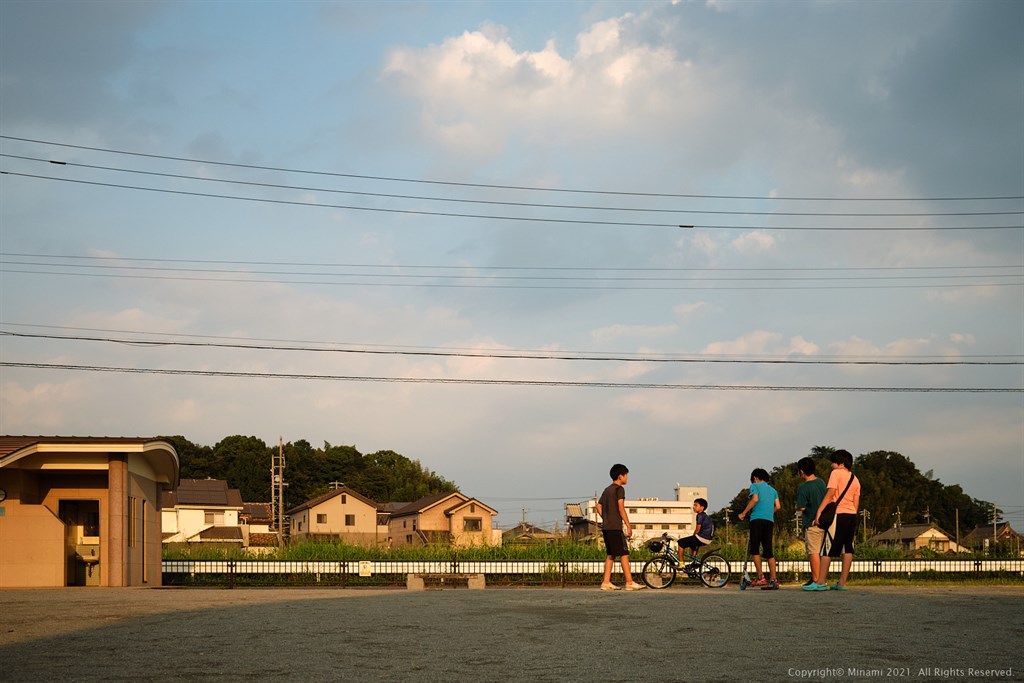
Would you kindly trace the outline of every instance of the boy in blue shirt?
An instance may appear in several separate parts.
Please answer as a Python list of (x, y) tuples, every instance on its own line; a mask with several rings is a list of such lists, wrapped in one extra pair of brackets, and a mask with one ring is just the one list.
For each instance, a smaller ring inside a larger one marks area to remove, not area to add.
[[(776, 562), (773, 551), (774, 512), (781, 507), (776, 490), (767, 482), (769, 475), (763, 468), (756, 468), (751, 475), (750, 497), (747, 506), (739, 515), (740, 521), (750, 512), (750, 536), (748, 550), (752, 557), (759, 577), (749, 585), (766, 590), (778, 590), (776, 571)], [(770, 581), (766, 580), (762, 568), (762, 556), (769, 561)]]
[[(714, 526), (712, 520), (706, 513), (708, 502), (702, 498), (696, 498), (693, 503), (693, 509), (696, 513), (695, 526), (695, 531), (693, 535), (678, 540), (680, 562), (685, 556), (684, 552), (688, 549), (696, 556), (698, 550), (711, 543), (714, 531)], [(694, 563), (690, 563), (683, 569), (692, 569)]]

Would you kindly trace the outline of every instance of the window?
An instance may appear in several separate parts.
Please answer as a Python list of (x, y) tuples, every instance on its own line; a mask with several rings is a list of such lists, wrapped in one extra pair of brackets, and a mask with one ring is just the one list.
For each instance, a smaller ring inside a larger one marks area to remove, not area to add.
[(473, 513), (477, 512), (476, 511), (475, 508), (475, 504), (471, 504), (470, 508), (470, 512)]
[(631, 514), (633, 514), (637, 513), (637, 508), (629, 508), (628, 512)]
[(146, 524), (147, 520), (145, 498), (141, 502), (141, 515), (140, 519), (141, 533), (142, 559), (142, 579), (143, 583), (147, 583), (149, 578), (149, 568), (147, 560), (146, 535)]
[(327, 522), (327, 514), (325, 513), (318, 513), (316, 519), (317, 523), (320, 524), (326, 524)]
[(408, 544), (412, 544), (412, 536), (410, 535), (406, 535), (406, 543)]
[(127, 538), (129, 547), (135, 547), (136, 543), (136, 498), (132, 497), (128, 497), (127, 524)]
[(670, 527), (670, 525), (668, 524), (662, 524), (661, 527), (664, 530), (668, 530)]
[(482, 530), (482, 518), (464, 518), (464, 531), (469, 532), (478, 532)]
[(356, 526), (356, 516), (353, 514), (345, 514), (345, 526)]
[(344, 505), (346, 504), (347, 500), (347, 494), (342, 494), (341, 497), (341, 504)]
[(224, 513), (215, 511), (205, 511), (205, 523), (215, 525), (224, 525)]

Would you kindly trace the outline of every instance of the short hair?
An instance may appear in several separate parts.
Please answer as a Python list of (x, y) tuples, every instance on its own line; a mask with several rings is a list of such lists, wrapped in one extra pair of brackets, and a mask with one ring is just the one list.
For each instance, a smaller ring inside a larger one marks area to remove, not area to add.
[(816, 469), (814, 461), (811, 457), (803, 457), (798, 462), (798, 467), (801, 472), (806, 475), (811, 475), (815, 473)]
[(628, 474), (629, 470), (625, 465), (621, 464), (614, 464), (610, 470), (610, 476), (613, 481), (617, 479), (620, 475)]
[(696, 504), (700, 504), (703, 508), (707, 509), (708, 505), (707, 501), (703, 498), (697, 498), (693, 501), (695, 505)]
[(833, 452), (829, 455), (829, 459), (833, 463), (844, 465), (848, 470), (852, 469), (853, 461), (853, 456), (846, 450), (840, 449)]
[(760, 480), (767, 482), (769, 478), (768, 472), (762, 468), (757, 468), (752, 471), (751, 476), (751, 483), (753, 483), (755, 477)]

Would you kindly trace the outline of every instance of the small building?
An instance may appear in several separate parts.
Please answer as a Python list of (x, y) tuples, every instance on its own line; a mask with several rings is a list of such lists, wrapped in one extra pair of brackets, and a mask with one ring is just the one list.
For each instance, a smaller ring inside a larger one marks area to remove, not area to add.
[(933, 524), (911, 524), (894, 527), (873, 536), (868, 541), (872, 543), (898, 546), (909, 552), (921, 549), (927, 549), (937, 552), (960, 552), (967, 550), (956, 543), (954, 539), (937, 525)]
[(259, 547), (266, 548), (277, 547), (280, 543), (279, 536), (276, 531), (276, 521), (272, 516), (272, 503), (260, 502), (243, 502), (243, 508), (239, 516), (239, 523), (246, 541), (246, 547)]
[[(639, 547), (649, 539), (660, 537), (665, 533), (677, 539), (694, 534), (696, 515), (693, 511), (693, 501), (699, 498), (707, 499), (708, 489), (704, 486), (684, 486), (676, 484), (674, 500), (662, 500), (656, 497), (649, 497), (634, 499), (626, 499), (624, 503), (634, 533), (629, 541), (631, 546)], [(601, 518), (597, 514), (596, 509), (599, 498), (595, 496), (581, 504), (582, 510), (582, 518), (593, 523), (599, 536)], [(573, 528), (584, 529), (590, 534), (592, 527), (578, 520), (573, 523)]]
[(993, 546), (1006, 548), (1020, 554), (1024, 548), (1024, 536), (1013, 530), (1009, 523), (1004, 521), (996, 524), (977, 527), (965, 536), (962, 540), (962, 544), (973, 549), (987, 551)]
[(381, 505), (345, 485), (335, 489), (314, 498), (288, 511), (290, 523), (290, 538), (297, 540), (339, 540), (350, 544), (367, 546), (386, 543), (388, 539), (388, 528), (385, 515), (381, 516)]
[(480, 501), (456, 491), (426, 496), (393, 512), (389, 519), (389, 535), (394, 545), (422, 545), (441, 544), (459, 547), (501, 544), (501, 533), (494, 528), (494, 518), (498, 512)]
[(555, 542), (561, 538), (558, 534), (544, 529), (524, 521), (501, 533), (503, 546), (511, 543), (518, 544), (543, 544)]
[(0, 441), (0, 587), (125, 586), (161, 586), (160, 494), (173, 491), (179, 480), (179, 460), (173, 445), (157, 438), (125, 437), (77, 437), (1, 436)]
[(229, 488), (226, 481), (214, 479), (186, 479), (181, 481), (176, 491), (169, 491), (162, 494), (162, 519), (163, 543), (207, 543), (225, 546), (243, 546), (247, 543), (238, 518), (244, 507), (239, 489)]

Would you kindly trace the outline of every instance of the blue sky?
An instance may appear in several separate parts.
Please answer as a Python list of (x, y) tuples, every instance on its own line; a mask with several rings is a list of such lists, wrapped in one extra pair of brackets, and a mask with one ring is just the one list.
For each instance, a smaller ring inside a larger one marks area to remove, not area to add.
[(751, 469), (794, 461), (816, 445), (901, 452), (943, 481), (1001, 506), (1024, 527), (1024, 229), (1024, 6), (1014, 2), (720, 2), (427, 3), (36, 3), (0, 3), (0, 250), (0, 330), (22, 334), (447, 354), (374, 354), (197, 347), (3, 336), (0, 355), (5, 363), (319, 376), (431, 379), (429, 383), (118, 373), (6, 366), (0, 368), (0, 432), (12, 434), (181, 435), (205, 445), (235, 433), (400, 451), (502, 511), (501, 523), (559, 521), (563, 504), (600, 490), (614, 461), (631, 467), (630, 495), (670, 497), (676, 482), (707, 486), (715, 510), (745, 485)]

